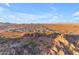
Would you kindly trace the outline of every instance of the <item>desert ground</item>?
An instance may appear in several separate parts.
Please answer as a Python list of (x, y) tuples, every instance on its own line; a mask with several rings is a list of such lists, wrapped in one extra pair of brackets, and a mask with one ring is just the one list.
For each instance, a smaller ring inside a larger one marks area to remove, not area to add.
[(0, 23), (0, 55), (79, 55), (79, 24), (16, 24), (4, 23)]

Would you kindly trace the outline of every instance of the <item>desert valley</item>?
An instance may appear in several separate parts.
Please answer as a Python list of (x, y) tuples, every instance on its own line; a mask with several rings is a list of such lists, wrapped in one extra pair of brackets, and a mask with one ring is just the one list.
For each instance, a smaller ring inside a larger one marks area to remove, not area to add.
[(18, 24), (4, 23), (0, 23), (0, 55), (79, 55), (79, 24)]

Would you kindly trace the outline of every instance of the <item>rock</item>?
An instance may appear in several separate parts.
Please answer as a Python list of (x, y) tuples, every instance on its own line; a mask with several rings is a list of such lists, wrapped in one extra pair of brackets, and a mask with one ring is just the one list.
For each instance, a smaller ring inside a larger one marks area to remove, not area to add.
[(78, 45), (79, 45), (79, 40), (75, 41), (75, 44)]
[(73, 52), (72, 50), (73, 55), (79, 55), (79, 50), (78, 52), (73, 50)]
[(59, 50), (55, 47), (57, 46), (52, 46), (51, 49), (57, 53), (58, 51)]
[(63, 34), (60, 34), (62, 35), (58, 35), (55, 39), (52, 39), (52, 43), (54, 44), (58, 44), (56, 43), (60, 42), (62, 43), (66, 46), (70, 43), (65, 39)]
[(49, 50), (48, 54), (51, 55), (55, 55), (56, 53), (54, 50), (50, 49)]
[(58, 50), (60, 51), (56, 54), (59, 55), (65, 55), (64, 51), (62, 50)]
[(69, 45), (69, 50), (71, 51), (75, 49), (76, 49), (74, 45), (71, 43)]

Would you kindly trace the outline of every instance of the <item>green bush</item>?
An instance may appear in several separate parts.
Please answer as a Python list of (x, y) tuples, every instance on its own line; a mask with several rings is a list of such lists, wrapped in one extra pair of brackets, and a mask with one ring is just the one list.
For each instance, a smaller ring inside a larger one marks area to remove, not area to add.
[(36, 42), (32, 41), (27, 41), (23, 44), (26, 46), (31, 45), (33, 48), (37, 46)]
[(4, 38), (0, 37), (0, 44), (5, 43), (8, 41)]

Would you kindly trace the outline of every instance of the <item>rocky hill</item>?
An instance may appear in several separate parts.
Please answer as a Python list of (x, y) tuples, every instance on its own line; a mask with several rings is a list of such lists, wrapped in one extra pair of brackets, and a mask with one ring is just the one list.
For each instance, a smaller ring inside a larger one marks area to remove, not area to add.
[[(0, 55), (79, 55), (79, 36), (78, 31), (77, 33), (79, 27), (75, 25), (69, 26), (71, 25), (53, 25), (53, 23), (50, 27), (50, 24), (11, 24), (7, 23), (9, 24), (0, 24)], [(73, 28), (71, 31), (69, 28), (69, 27)], [(77, 27), (74, 27), (75, 26)], [(67, 28), (69, 29), (66, 29)]]

